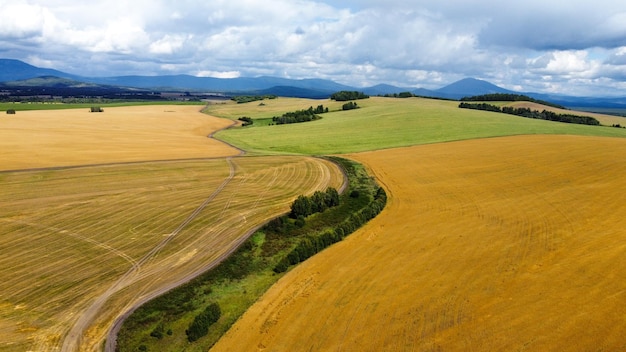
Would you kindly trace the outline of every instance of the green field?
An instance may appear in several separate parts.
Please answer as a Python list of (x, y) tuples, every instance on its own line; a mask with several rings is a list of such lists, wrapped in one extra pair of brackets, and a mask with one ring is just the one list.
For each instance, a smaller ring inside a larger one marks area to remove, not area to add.
[(577, 125), (529, 119), (503, 114), (457, 108), (459, 102), (417, 98), (403, 99), (374, 97), (369, 99), (357, 101), (361, 109), (346, 111), (337, 111), (341, 104), (328, 100), (313, 100), (280, 98), (273, 101), (265, 101), (266, 106), (259, 106), (259, 103), (210, 105), (205, 112), (219, 117), (235, 118), (239, 116), (249, 116), (253, 118), (266, 118), (286, 112), (323, 104), (330, 107), (331, 112), (322, 115), (322, 120), (306, 123), (275, 126), (249, 127), (225, 130), (216, 134), (217, 138), (224, 140), (250, 152), (265, 153), (293, 153), (314, 155), (347, 153), (450, 141), (511, 135), (532, 134), (560, 134), (617, 137), (626, 137), (626, 130), (607, 127)]

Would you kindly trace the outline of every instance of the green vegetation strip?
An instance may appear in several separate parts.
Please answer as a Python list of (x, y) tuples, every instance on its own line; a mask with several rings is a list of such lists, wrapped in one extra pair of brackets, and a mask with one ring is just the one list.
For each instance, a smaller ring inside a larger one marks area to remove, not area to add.
[(537, 110), (532, 110), (528, 108), (516, 108), (508, 106), (502, 107), (495, 105), (484, 103), (470, 103), (460, 102), (459, 108), (471, 109), (502, 113), (529, 118), (553, 121), (558, 122), (591, 125), (597, 126), (601, 124), (597, 119), (587, 116), (582, 116), (570, 114), (558, 114), (544, 109), (541, 113)]
[[(256, 232), (232, 255), (214, 269), (138, 308), (124, 323), (118, 335), (117, 351), (205, 351), (213, 345), (246, 310), (274, 283), (291, 267), (350, 234), (379, 213), (385, 205), (386, 195), (360, 164), (346, 159), (331, 158), (342, 166), (348, 177), (349, 187), (339, 198), (338, 205), (331, 189), (326, 192), (328, 208), (310, 212), (304, 211), (308, 216), (297, 210), (302, 198), (292, 206), (292, 216), (286, 215), (274, 220)], [(313, 195), (310, 199), (313, 205), (318, 197), (324, 197), (322, 192)]]

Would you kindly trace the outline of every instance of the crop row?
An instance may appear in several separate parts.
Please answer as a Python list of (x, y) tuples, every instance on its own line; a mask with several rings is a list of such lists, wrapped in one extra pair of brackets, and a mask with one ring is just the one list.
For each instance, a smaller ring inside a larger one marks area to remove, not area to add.
[[(113, 299), (109, 304), (127, 304), (179, 278), (195, 273), (231, 249), (248, 230), (273, 213), (286, 210), (290, 201), (303, 189), (315, 189), (342, 181), (330, 165), (315, 159), (295, 157), (265, 158), (238, 158), (229, 164), (224, 160), (212, 160), (86, 168), (3, 174), (3, 192), (0, 196), (0, 262), (3, 280), (0, 284), (0, 320), (19, 322), (24, 328), (14, 339), (34, 339), (38, 348), (48, 349), (59, 345), (70, 325), (75, 324), (82, 311), (93, 308), (96, 298), (110, 295)], [(142, 289), (130, 290), (137, 281), (142, 283)], [(175, 237), (172, 233), (188, 219)], [(231, 182), (224, 182), (232, 170)], [(205, 207), (199, 206), (211, 196)], [(198, 216), (189, 218), (195, 210)]]

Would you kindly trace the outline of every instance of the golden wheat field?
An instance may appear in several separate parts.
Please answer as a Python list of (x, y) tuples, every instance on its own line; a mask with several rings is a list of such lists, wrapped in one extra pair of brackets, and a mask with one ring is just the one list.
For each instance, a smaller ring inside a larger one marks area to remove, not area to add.
[(219, 119), (200, 113), (201, 106), (178, 105), (164, 106), (105, 107), (103, 113), (92, 113), (87, 109), (21, 111), (11, 117), (0, 119), (0, 129), (2, 133), (0, 140), (0, 170), (51, 167), (118, 162), (125, 162), (238, 155), (239, 151), (223, 143), (206, 137), (211, 133), (231, 125), (232, 121), (225, 119)]
[[(345, 180), (336, 165), (318, 158), (290, 156), (232, 158), (241, 151), (206, 136), (233, 122), (201, 114), (196, 106), (140, 106), (108, 109), (99, 114), (78, 110), (21, 112), (15, 117), (0, 120), (3, 136), (0, 145), (0, 181), (0, 278), (0, 351), (100, 351), (106, 335), (115, 320), (137, 305), (207, 270), (229, 254), (260, 224), (288, 210), (290, 202), (298, 196), (331, 186), (339, 188)], [(183, 158), (195, 160), (146, 161)], [(67, 168), (60, 166), (93, 165)]]
[(626, 187), (626, 141), (621, 139), (569, 136), (517, 136), (427, 145), (349, 155), (365, 164), (385, 187), (389, 196), (388, 205), (382, 213), (360, 230), (292, 270), (267, 292), (210, 351), (626, 351), (626, 304), (626, 209), (623, 192)]
[(0, 196), (0, 274), (3, 279), (0, 283), (0, 351), (50, 351), (61, 347), (65, 350), (97, 350), (113, 321), (131, 307), (204, 271), (237, 246), (253, 228), (288, 209), (291, 201), (298, 195), (331, 186), (339, 187), (344, 180), (334, 164), (319, 159), (304, 157), (244, 157), (242, 158), (105, 166), (0, 174), (3, 192)]

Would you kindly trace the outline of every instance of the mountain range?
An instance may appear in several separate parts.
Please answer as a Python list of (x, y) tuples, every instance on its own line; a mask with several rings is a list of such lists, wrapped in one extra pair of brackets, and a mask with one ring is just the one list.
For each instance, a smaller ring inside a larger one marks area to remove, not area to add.
[(75, 75), (52, 69), (37, 67), (18, 60), (8, 59), (0, 59), (0, 87), (49, 85), (57, 87), (100, 87), (104, 89), (111, 87), (120, 87), (156, 90), (198, 91), (231, 94), (272, 94), (282, 96), (314, 98), (328, 98), (330, 94), (342, 90), (361, 91), (369, 95), (380, 95), (410, 92), (418, 96), (452, 99), (459, 99), (466, 96), (500, 93), (523, 94), (538, 99), (548, 101), (565, 106), (588, 107), (626, 108), (626, 97), (619, 98), (611, 97), (578, 97), (527, 92), (522, 93), (508, 90), (483, 80), (466, 78), (435, 90), (400, 87), (383, 84), (363, 88), (353, 87), (322, 79), (303, 79), (299, 80), (265, 76), (261, 77), (219, 78), (184, 75), (93, 77)]

